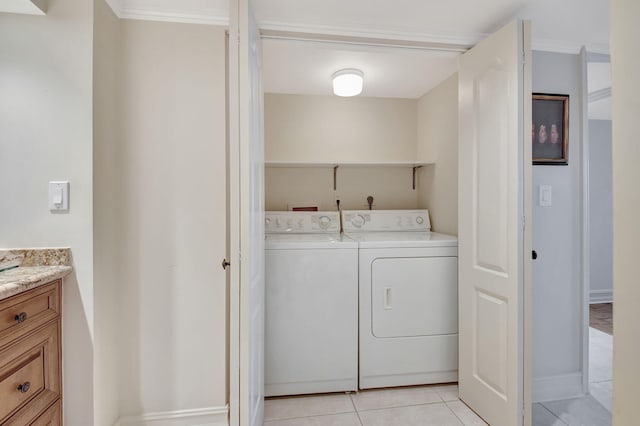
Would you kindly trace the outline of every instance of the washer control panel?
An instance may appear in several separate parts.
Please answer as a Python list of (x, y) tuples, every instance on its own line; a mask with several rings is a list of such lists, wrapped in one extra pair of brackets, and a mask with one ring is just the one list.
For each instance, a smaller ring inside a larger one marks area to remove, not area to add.
[(369, 232), (392, 231), (430, 231), (430, 222), (428, 210), (342, 210), (343, 228), (345, 232)]
[(340, 233), (340, 217), (337, 211), (302, 212), (286, 211), (267, 211), (265, 214), (265, 233)]

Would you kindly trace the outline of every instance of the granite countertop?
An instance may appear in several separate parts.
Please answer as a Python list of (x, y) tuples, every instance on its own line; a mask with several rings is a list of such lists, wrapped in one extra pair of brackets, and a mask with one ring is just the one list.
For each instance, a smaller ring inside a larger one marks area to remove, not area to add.
[(66, 248), (55, 248), (53, 249), (12, 249), (8, 250), (0, 249), (0, 269), (11, 268), (0, 272), (0, 300), (13, 296), (63, 277), (71, 273), (73, 268), (70, 264), (70, 250)]

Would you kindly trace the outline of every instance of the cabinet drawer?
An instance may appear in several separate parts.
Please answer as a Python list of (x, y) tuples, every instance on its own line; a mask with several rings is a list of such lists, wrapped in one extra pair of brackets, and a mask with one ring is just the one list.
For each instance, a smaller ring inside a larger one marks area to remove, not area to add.
[(58, 401), (33, 422), (28, 426), (59, 426), (62, 424), (61, 413), (61, 402), (59, 399)]
[(57, 317), (60, 312), (60, 280), (9, 298), (0, 302), (0, 348), (5, 346), (15, 339)]
[(60, 351), (59, 342), (59, 321), (55, 321), (16, 342), (0, 352), (0, 408), (0, 424), (6, 425), (13, 424), (30, 424), (26, 419), (31, 420), (37, 417), (55, 401), (59, 398), (61, 391), (61, 384), (59, 372)]

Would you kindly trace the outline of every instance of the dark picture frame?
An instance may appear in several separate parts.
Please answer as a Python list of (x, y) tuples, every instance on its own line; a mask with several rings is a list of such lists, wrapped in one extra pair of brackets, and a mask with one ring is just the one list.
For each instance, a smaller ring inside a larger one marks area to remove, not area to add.
[(569, 109), (569, 95), (534, 93), (532, 101), (532, 157), (534, 165), (568, 165), (568, 143)]

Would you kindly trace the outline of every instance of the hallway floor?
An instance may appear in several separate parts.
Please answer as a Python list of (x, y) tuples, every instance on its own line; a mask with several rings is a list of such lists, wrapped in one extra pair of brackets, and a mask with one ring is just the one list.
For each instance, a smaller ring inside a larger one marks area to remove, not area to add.
[(412, 426), (422, 425), (445, 426), (464, 426), (487, 425), (477, 415), (458, 399), (458, 386), (453, 385), (436, 385), (360, 391), (356, 393), (345, 393), (296, 397), (270, 398), (265, 401), (265, 426)]
[(590, 332), (590, 354), (589, 367), (590, 395), (578, 398), (533, 404), (532, 414), (534, 426), (611, 426), (612, 379), (613, 336), (591, 327)]
[(595, 328), (601, 331), (610, 335), (613, 335), (613, 303), (598, 303), (596, 304), (592, 304), (589, 306), (590, 312), (590, 327)]

